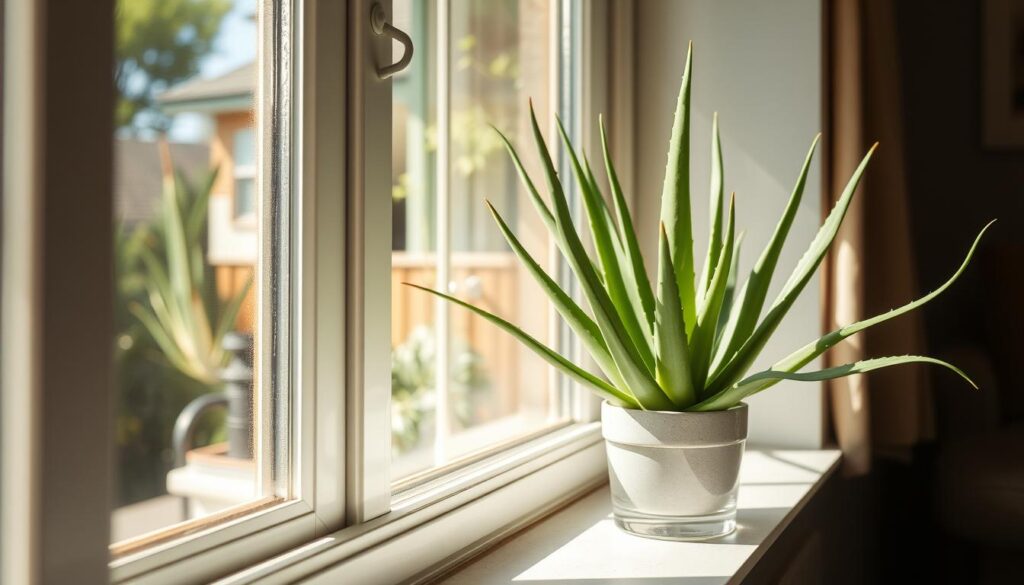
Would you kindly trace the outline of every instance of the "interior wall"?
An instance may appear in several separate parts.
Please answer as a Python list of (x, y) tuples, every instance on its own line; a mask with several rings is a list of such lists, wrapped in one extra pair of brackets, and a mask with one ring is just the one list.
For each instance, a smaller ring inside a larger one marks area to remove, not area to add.
[[(766, 244), (785, 205), (813, 137), (824, 128), (822, 113), (822, 11), (820, 0), (774, 0), (768, 3), (739, 0), (647, 0), (636, 3), (635, 167), (637, 227), (648, 263), (656, 257), (659, 209), (669, 135), (688, 42), (694, 42), (694, 68), (692, 92), (692, 179), (695, 255), (702, 262), (708, 235), (710, 155), (710, 129), (713, 112), (718, 111), (724, 158), (726, 192), (736, 191), (737, 228), (746, 231), (741, 257), (741, 275), (747, 274)], [(822, 445), (824, 401), (820, 383), (785, 382), (751, 399), (750, 442), (764, 445), (811, 448)], [(765, 367), (821, 334), (821, 295), (817, 275), (809, 284), (754, 368)], [(800, 210), (782, 255), (767, 303), (771, 302), (817, 231), (822, 214), (820, 159), (812, 168)], [(821, 367), (816, 360), (807, 369)]]
[[(980, 227), (991, 218), (999, 219), (987, 235), (974, 265), (954, 287), (924, 308), (930, 351), (941, 352), (953, 346), (970, 346), (997, 352), (1000, 341), (996, 329), (1006, 325), (1015, 327), (1024, 321), (1024, 310), (1018, 302), (992, 303), (992, 295), (1000, 289), (1009, 290), (1011, 283), (992, 279), (1014, 272), (1014, 267), (993, 264), (1015, 262), (1020, 275), (1019, 263), (1024, 261), (1024, 148), (1001, 150), (987, 149), (982, 142), (981, 85), (981, 2), (944, 3), (941, 9), (923, 0), (909, 0), (896, 3), (900, 56), (902, 60), (905, 131), (912, 227), (922, 291), (931, 290), (952, 272)], [(1015, 248), (1014, 256), (998, 257), (993, 252)], [(1016, 374), (1002, 383), (1019, 385)]]

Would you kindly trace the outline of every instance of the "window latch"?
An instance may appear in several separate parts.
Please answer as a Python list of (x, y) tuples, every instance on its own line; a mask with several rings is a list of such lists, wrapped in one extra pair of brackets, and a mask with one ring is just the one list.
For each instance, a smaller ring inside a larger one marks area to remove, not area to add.
[(376, 35), (382, 35), (399, 42), (403, 45), (403, 56), (396, 62), (386, 66), (377, 68), (377, 74), (380, 79), (386, 79), (407, 68), (412, 59), (414, 47), (411, 39), (408, 34), (387, 22), (387, 16), (384, 8), (378, 1), (372, 5), (370, 17), (372, 29)]

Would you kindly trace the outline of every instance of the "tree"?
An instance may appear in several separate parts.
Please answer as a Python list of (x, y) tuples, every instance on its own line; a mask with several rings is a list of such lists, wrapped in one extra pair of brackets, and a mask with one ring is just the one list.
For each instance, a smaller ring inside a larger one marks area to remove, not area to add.
[(172, 85), (198, 75), (200, 60), (212, 51), (214, 39), (231, 4), (231, 0), (118, 0), (116, 6), (116, 49), (115, 83), (120, 95), (115, 114), (118, 128), (148, 129), (164, 132), (170, 120), (153, 106), (154, 96)]

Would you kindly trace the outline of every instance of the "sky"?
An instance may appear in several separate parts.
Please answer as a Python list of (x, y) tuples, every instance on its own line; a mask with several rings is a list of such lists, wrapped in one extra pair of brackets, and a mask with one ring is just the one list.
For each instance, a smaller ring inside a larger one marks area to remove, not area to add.
[[(205, 78), (215, 77), (256, 59), (258, 36), (255, 18), (256, 0), (234, 0), (234, 6), (225, 16), (215, 42), (215, 50), (200, 63), (200, 75)], [(204, 116), (196, 114), (181, 114), (176, 117), (169, 131), (169, 136), (172, 142), (200, 142), (206, 139), (210, 130), (208, 121)]]

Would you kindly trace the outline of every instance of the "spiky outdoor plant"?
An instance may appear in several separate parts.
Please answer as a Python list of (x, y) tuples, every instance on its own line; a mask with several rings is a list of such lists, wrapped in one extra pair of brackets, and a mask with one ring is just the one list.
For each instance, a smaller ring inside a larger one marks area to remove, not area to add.
[(172, 170), (166, 144), (161, 143), (161, 152), (164, 164), (162, 203), (159, 218), (150, 229), (155, 245), (151, 247), (143, 246), (137, 251), (142, 268), (138, 276), (144, 284), (146, 302), (131, 302), (128, 309), (144, 327), (160, 350), (163, 358), (182, 373), (205, 384), (219, 383), (219, 372), (228, 362), (231, 354), (221, 346), (223, 338), (234, 326), (242, 305), (252, 285), (251, 276), (239, 292), (226, 301), (220, 300), (210, 282), (212, 275), (205, 259), (204, 241), (209, 199), (216, 175), (216, 169), (198, 186), (190, 183), (183, 175)]
[(902, 307), (834, 330), (776, 362), (771, 368), (750, 375), (746, 374), (824, 258), (840, 226), (875, 147), (871, 148), (854, 172), (839, 199), (774, 301), (762, 317), (769, 286), (784, 244), (800, 204), (818, 138), (813, 141), (788, 202), (772, 236), (743, 286), (734, 294), (739, 244), (735, 226), (735, 197), (724, 209), (723, 166), (716, 115), (712, 131), (711, 214), (710, 239), (704, 264), (698, 279), (694, 264), (689, 182), (691, 50), (688, 54), (672, 130), (662, 197), (657, 283), (653, 289), (647, 277), (634, 228), (608, 149), (604, 123), (600, 124), (604, 160), (615, 213), (614, 219), (585, 156), (582, 163), (559, 120), (558, 127), (580, 189), (597, 258), (592, 262), (572, 221), (570, 208), (531, 106), (532, 129), (551, 200), (551, 208), (541, 197), (509, 139), (501, 135), (532, 202), (579, 281), (579, 286), (592, 311), (589, 315), (533, 260), (498, 212), (488, 204), (499, 229), (525, 268), (537, 281), (603, 373), (603, 378), (588, 372), (502, 318), (444, 293), (410, 284), (470, 310), (503, 329), (555, 367), (614, 404), (633, 409), (680, 411), (721, 411), (783, 380), (820, 381), (913, 362), (937, 364), (953, 370), (974, 387), (974, 383), (957, 367), (932, 357), (910, 355), (875, 358), (812, 372), (798, 372), (813, 359), (853, 334), (922, 306), (944, 291), (963, 273), (988, 225), (981, 230), (958, 270), (935, 291)]

